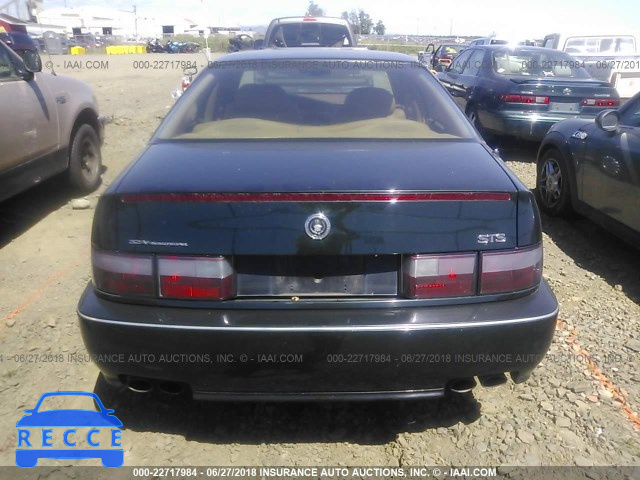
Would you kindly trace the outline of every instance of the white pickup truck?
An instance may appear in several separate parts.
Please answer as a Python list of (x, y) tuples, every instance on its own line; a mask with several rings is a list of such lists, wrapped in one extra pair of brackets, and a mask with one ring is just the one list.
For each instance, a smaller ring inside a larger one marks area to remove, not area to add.
[(584, 62), (584, 66), (593, 78), (610, 82), (617, 90), (621, 98), (628, 99), (640, 91), (640, 40), (640, 36), (631, 34), (593, 35), (569, 35), (556, 33), (545, 36), (542, 46), (565, 51), (580, 61)]

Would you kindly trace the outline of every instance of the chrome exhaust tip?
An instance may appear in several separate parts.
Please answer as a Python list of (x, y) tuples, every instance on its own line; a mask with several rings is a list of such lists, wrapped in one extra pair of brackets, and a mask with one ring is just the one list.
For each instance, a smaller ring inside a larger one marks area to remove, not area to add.
[(136, 393), (146, 393), (150, 392), (153, 388), (152, 382), (142, 378), (129, 378), (126, 383), (128, 389)]
[(482, 386), (485, 387), (493, 387), (505, 384), (507, 381), (507, 377), (503, 374), (492, 375), (482, 376), (478, 377)]
[(476, 387), (477, 383), (473, 378), (468, 378), (466, 379), (462, 379), (451, 381), (448, 388), (451, 392), (458, 393), (467, 393), (472, 391)]
[(182, 384), (175, 382), (162, 382), (158, 384), (158, 390), (163, 393), (169, 395), (179, 395), (184, 392), (184, 388)]

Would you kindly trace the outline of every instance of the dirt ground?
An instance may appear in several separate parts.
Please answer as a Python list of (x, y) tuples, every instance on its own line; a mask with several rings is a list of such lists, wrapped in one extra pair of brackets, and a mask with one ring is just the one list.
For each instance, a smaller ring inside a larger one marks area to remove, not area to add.
[[(13, 465), (17, 438), (15, 423), (47, 390), (94, 390), (125, 424), (122, 434), (126, 465), (495, 465), (627, 465), (640, 463), (640, 421), (637, 414), (640, 403), (640, 253), (585, 219), (564, 220), (544, 218), (545, 274), (561, 305), (559, 326), (549, 355), (527, 383), (488, 389), (478, 387), (472, 395), (441, 401), (324, 404), (210, 403), (125, 392), (115, 394), (99, 381), (97, 367), (76, 355), (85, 353), (77, 324), (76, 303), (90, 276), (90, 229), (97, 196), (141, 150), (173, 103), (169, 93), (180, 84), (181, 65), (155, 63), (194, 60), (200, 65), (207, 63), (203, 55), (158, 55), (52, 57), (56, 72), (82, 79), (93, 85), (102, 114), (111, 117), (103, 150), (103, 187), (88, 198), (92, 208), (74, 211), (69, 193), (57, 178), (0, 204), (0, 465)], [(500, 146), (504, 160), (528, 186), (534, 187), (536, 146), (514, 143)], [(64, 466), (70, 461), (49, 461)]]

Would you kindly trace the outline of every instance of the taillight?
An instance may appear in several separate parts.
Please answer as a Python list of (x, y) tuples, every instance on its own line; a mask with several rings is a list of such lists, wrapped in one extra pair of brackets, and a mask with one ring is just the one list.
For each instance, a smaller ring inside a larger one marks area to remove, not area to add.
[(463, 254), (461, 255), (416, 255), (405, 258), (403, 267), (404, 295), (410, 298), (436, 298), (466, 296), (475, 294), (475, 278), (476, 254)]
[(541, 280), (542, 273), (543, 255), (542, 244), (535, 247), (513, 251), (481, 253), (481, 262), (480, 294), (489, 294), (504, 293), (527, 289), (538, 285)]
[(507, 94), (500, 97), (503, 102), (508, 103), (536, 104), (549, 104), (549, 97), (545, 96), (522, 95), (516, 94)]
[(620, 105), (620, 99), (602, 99), (586, 98), (582, 100), (581, 105), (584, 106), (607, 107), (615, 107)]
[(157, 261), (157, 271), (154, 267), (154, 258), (150, 255), (137, 255), (117, 253), (108, 253), (94, 250), (92, 254), (93, 272), (93, 279), (96, 289), (106, 293), (134, 297), (146, 297), (159, 296), (165, 298), (223, 300), (235, 296), (235, 284), (233, 268), (229, 260), (224, 257), (200, 257), (158, 256)]
[[(526, 290), (535, 287), (540, 283), (542, 275), (543, 253), (542, 244), (534, 247), (504, 251), (480, 252), (479, 259), (476, 254), (444, 255), (416, 255), (405, 257), (403, 264), (403, 294), (409, 298), (441, 298), (508, 293)], [(479, 281), (476, 281), (477, 262), (480, 266)]]
[(160, 296), (167, 298), (196, 299), (222, 300), (234, 296), (234, 286), (233, 269), (229, 261), (223, 257), (176, 257), (160, 256), (158, 260), (158, 269), (160, 289)]
[(96, 288), (104, 292), (119, 295), (152, 296), (154, 292), (153, 265), (152, 256), (120, 254), (92, 251), (93, 277)]

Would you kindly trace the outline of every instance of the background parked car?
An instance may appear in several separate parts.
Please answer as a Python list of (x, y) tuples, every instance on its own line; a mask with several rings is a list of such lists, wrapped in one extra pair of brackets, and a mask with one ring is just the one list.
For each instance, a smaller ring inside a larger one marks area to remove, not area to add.
[(514, 47), (493, 45), (489, 46), (473, 46), (462, 52), (444, 72), (439, 73), (438, 77), (478, 130), (486, 137), (492, 135), (508, 135), (530, 140), (541, 140), (553, 124), (563, 119), (579, 117), (594, 118), (603, 109), (620, 106), (618, 93), (606, 82), (593, 80), (577, 61), (564, 52), (536, 47)]
[(6, 46), (10, 48), (15, 52), (22, 57), (24, 57), (25, 52), (29, 51), (38, 55), (39, 50), (37, 42), (26, 32), (12, 30), (8, 31), (3, 27), (0, 27), (0, 41), (4, 42)]
[(253, 37), (247, 34), (241, 34), (233, 37), (229, 39), (229, 45), (227, 50), (229, 53), (241, 51), (246, 50), (251, 50), (255, 48), (255, 43)]
[(585, 68), (593, 78), (606, 81), (616, 88), (622, 98), (630, 98), (640, 91), (640, 45), (638, 35), (627, 33), (613, 32), (608, 35), (593, 35), (589, 34), (577, 35), (568, 35), (560, 33), (546, 35), (542, 46), (562, 50), (583, 61)]
[(100, 149), (103, 130), (93, 93), (88, 85), (80, 81), (60, 75), (56, 76), (41, 72), (42, 64), (37, 52), (26, 50), (21, 58), (0, 40), (0, 105), (11, 106), (11, 113), (5, 112), (0, 129), (0, 201), (14, 195), (47, 178), (66, 171), (71, 185), (81, 192), (91, 191), (99, 185), (101, 171), (101, 154)]
[(469, 46), (465, 44), (445, 44), (438, 46), (434, 51), (434, 45), (430, 44), (424, 52), (419, 52), (423, 55), (419, 55), (419, 61), (427, 64), (428, 68), (437, 71), (442, 71), (449, 66), (455, 57)]
[(478, 38), (470, 42), (470, 46), (495, 45), (517, 45), (532, 46), (536, 46), (536, 42), (530, 39), (520, 40), (510, 40), (503, 38), (492, 36), (494, 37), (486, 37)]
[(538, 156), (536, 198), (541, 209), (551, 215), (568, 215), (575, 211), (588, 217), (638, 246), (640, 242), (640, 92), (617, 111), (609, 110), (602, 112), (595, 120), (566, 120), (553, 126), (543, 141)]
[(271, 21), (268, 27), (263, 42), (257, 41), (256, 48), (261, 47), (340, 47), (344, 46), (351, 47), (356, 46), (357, 42), (350, 25), (346, 20), (340, 18), (326, 17), (308, 17), (289, 17), (277, 18)]

